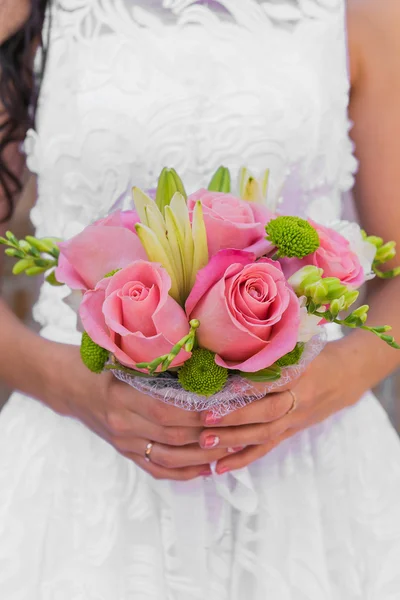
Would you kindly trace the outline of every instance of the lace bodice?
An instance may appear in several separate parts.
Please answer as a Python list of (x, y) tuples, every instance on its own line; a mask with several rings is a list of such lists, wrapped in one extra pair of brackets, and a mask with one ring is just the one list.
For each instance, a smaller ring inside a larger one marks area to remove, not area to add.
[(283, 208), (327, 221), (340, 216), (341, 194), (351, 187), (355, 163), (348, 135), (348, 83), (346, 56), (344, 0), (222, 0), (218, 1), (168, 0), (55, 0), (46, 24), (50, 27), (50, 50), (42, 89), (37, 130), (29, 132), (26, 144), (29, 168), (38, 174), (39, 199), (31, 215), (40, 235), (71, 236), (91, 221), (106, 214), (133, 185), (152, 188), (163, 165), (176, 167), (190, 191), (204, 185), (221, 163), (236, 172), (243, 163), (256, 173), (271, 167), (270, 194), (283, 197)]

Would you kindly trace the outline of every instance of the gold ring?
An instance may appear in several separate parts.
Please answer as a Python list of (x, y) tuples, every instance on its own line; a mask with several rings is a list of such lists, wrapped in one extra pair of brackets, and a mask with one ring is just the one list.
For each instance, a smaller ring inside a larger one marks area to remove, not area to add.
[(153, 442), (149, 442), (146, 447), (144, 455), (146, 462), (151, 462), (151, 452), (154, 445), (154, 443)]
[(293, 400), (292, 406), (286, 414), (287, 415), (291, 414), (292, 413), (296, 410), (298, 404), (298, 400), (296, 395), (294, 391), (290, 390), (287, 390), (287, 391), (291, 396)]

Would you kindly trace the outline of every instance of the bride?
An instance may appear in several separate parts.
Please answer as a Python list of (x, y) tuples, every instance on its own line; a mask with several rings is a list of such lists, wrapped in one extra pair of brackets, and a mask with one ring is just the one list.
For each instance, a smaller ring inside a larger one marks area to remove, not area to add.
[[(0, 599), (15, 600), (390, 600), (400, 598), (400, 444), (377, 400), (368, 390), (398, 367), (400, 354), (360, 330), (344, 338), (335, 330), (327, 347), (288, 392), (272, 395), (219, 421), (166, 406), (131, 389), (108, 374), (93, 375), (80, 364), (75, 316), (64, 300), (65, 290), (44, 285), (34, 314), (43, 331), (41, 337), (28, 330), (1, 303), (0, 378), (16, 390), (0, 415)], [(243, 163), (256, 172), (271, 167), (271, 194), (282, 194), (283, 208), (327, 223), (340, 217), (342, 195), (352, 187), (356, 165), (349, 133), (348, 106), (359, 165), (354, 194), (364, 228), (400, 243), (400, 209), (398, 187), (400, 111), (400, 7), (395, 0), (329, 0), (14, 0), (0, 0), (1, 129), (0, 208), (5, 228), (22, 169), (21, 145), (35, 104), (29, 72), (30, 58), (37, 49), (37, 71), (43, 74), (34, 130), (29, 128), (24, 146), (29, 168), (38, 175), (38, 199), (31, 216), (39, 236), (69, 237), (94, 220), (107, 214), (133, 184), (150, 189), (163, 165), (175, 167), (191, 190), (201, 187), (221, 163), (237, 171)], [(369, 289), (372, 321), (390, 323), (400, 339), (399, 279)], [(150, 443), (150, 461), (144, 458)]]

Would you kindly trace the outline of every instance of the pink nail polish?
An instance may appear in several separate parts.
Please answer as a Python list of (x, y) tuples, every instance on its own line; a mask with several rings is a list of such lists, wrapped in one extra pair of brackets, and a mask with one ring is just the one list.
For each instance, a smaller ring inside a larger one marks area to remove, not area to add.
[(212, 426), (218, 424), (222, 421), (222, 417), (219, 416), (212, 413), (208, 413), (206, 416), (205, 423), (208, 426)]
[(222, 468), (217, 468), (217, 473), (218, 475), (222, 475), (230, 471), (231, 470), (227, 467), (220, 467)]
[(211, 449), (217, 447), (220, 441), (220, 438), (217, 436), (208, 436), (205, 440), (203, 447), (206, 449)]

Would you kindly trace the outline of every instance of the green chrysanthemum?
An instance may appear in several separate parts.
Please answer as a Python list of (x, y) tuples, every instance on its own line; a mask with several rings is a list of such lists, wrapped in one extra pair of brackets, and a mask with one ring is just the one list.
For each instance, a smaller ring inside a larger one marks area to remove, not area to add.
[(280, 216), (270, 221), (266, 226), (267, 238), (270, 241), (277, 247), (277, 253), (278, 257), (286, 257), (291, 258), (293, 257), (302, 258), (316, 251), (320, 245), (320, 241), (317, 231), (305, 220), (298, 217), (290, 216)]
[(180, 383), (185, 390), (204, 396), (208, 397), (222, 390), (228, 378), (228, 370), (215, 364), (215, 354), (208, 350), (204, 349), (195, 349), (190, 359), (186, 361), (178, 373), (178, 378)]
[(102, 372), (106, 362), (107, 362), (109, 356), (109, 352), (96, 344), (89, 336), (85, 331), (82, 336), (80, 351), (81, 357), (83, 362), (88, 369), (93, 372), (98, 374)]
[(303, 354), (305, 347), (303, 343), (298, 343), (293, 350), (285, 355), (279, 359), (276, 363), (279, 367), (285, 367), (297, 364), (300, 360)]

